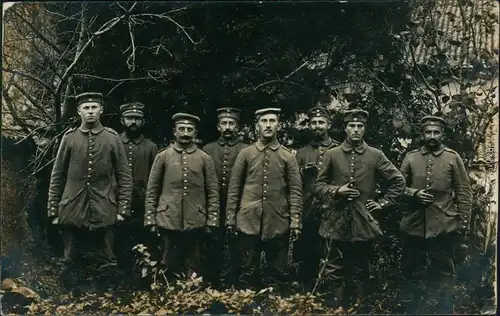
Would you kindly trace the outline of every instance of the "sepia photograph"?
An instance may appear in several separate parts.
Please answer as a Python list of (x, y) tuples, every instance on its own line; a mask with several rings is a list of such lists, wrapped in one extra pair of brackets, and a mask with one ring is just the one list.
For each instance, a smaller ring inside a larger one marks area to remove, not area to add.
[(497, 315), (498, 163), (499, 121), (499, 1), (493, 0), (204, 1), (108, 1), (4, 2), (2, 21), (2, 77), (0, 235), (0, 315), (242, 315)]

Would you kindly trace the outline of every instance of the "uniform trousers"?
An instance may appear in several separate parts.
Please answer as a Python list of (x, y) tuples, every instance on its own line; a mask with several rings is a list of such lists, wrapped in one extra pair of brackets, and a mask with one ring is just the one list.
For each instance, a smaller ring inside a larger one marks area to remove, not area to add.
[(453, 289), (455, 285), (456, 275), (454, 257), (460, 239), (458, 234), (454, 233), (450, 233), (427, 239), (420, 237), (407, 235), (403, 235), (404, 248), (403, 255), (403, 275), (404, 279), (401, 285), (402, 289), (409, 297), (409, 303), (406, 307), (408, 312), (415, 312), (419, 306), (418, 302), (422, 299), (426, 301), (433, 296), (437, 301), (438, 312), (443, 313), (453, 313)]
[(320, 288), (323, 292), (327, 292), (327, 304), (333, 307), (342, 307), (347, 308), (354, 303), (354, 299), (366, 298), (369, 294), (373, 293), (374, 287), (374, 281), (372, 264), (373, 256), (373, 241), (340, 241), (327, 238), (323, 240), (323, 259), (319, 266)]
[[(277, 236), (269, 239), (263, 240), (257, 235), (248, 235), (240, 232), (237, 236), (237, 258), (235, 258), (238, 277), (238, 285), (242, 288), (252, 288), (261, 285), (267, 287), (271, 286), (276, 287), (283, 285), (286, 278), (286, 271), (289, 235), (288, 233)], [(262, 276), (258, 276), (260, 269), (260, 260), (262, 251), (264, 252), (266, 261), (266, 266), (263, 270)]]
[(84, 263), (84, 255), (94, 252), (96, 264), (101, 268), (107, 266), (112, 266), (117, 264), (113, 250), (113, 241), (114, 237), (113, 232), (113, 228), (111, 225), (110, 227), (100, 228), (93, 230), (89, 230), (88, 228), (66, 227), (61, 227), (60, 230), (63, 240), (64, 246), (64, 259), (65, 263), (68, 268), (78, 266)]
[(193, 273), (200, 274), (200, 245), (203, 235), (202, 229), (195, 229), (187, 231), (169, 230), (160, 228), (159, 231), (163, 244), (162, 251), (162, 263), (166, 270), (169, 277), (174, 277), (176, 273), (179, 275), (183, 273), (190, 277)]

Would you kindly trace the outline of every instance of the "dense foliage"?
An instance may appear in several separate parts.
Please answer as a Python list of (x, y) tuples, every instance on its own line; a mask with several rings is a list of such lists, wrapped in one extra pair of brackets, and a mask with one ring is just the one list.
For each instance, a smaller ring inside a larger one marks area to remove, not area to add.
[[(331, 135), (338, 140), (344, 138), (340, 110), (351, 107), (363, 107), (371, 113), (366, 142), (381, 149), (398, 166), (407, 151), (420, 145), (418, 121), (423, 115), (441, 112), (449, 119), (447, 145), (459, 152), (470, 166), (487, 129), (498, 110), (495, 79), (498, 75), (498, 52), (478, 40), (480, 31), (488, 34), (498, 28), (498, 13), (485, 1), (424, 0), (407, 2), (359, 3), (199, 3), (71, 3), (17, 4), (5, 13), (6, 33), (3, 80), (2, 118), (8, 118), (11, 124), (2, 126), (2, 131), (20, 133), (23, 141), (38, 146), (29, 165), (33, 175), (27, 180), (38, 179), (38, 206), (31, 206), (33, 214), (43, 215), (52, 156), (61, 130), (76, 123), (73, 96), (84, 91), (99, 91), (106, 95), (104, 123), (121, 131), (117, 109), (122, 102), (141, 101), (148, 106), (146, 135), (162, 146), (168, 144), (172, 137), (171, 114), (183, 110), (199, 115), (202, 119), (198, 137), (203, 144), (216, 139), (215, 114), (218, 107), (231, 106), (243, 109), (242, 135), (248, 142), (254, 139), (252, 113), (259, 107), (275, 106), (283, 108), (285, 128), (280, 136), (287, 146), (296, 149), (308, 141), (307, 119), (302, 114), (312, 105), (330, 106), (334, 111)], [(492, 192), (490, 187), (478, 180), (474, 180), (473, 228), (469, 237), (470, 243), (459, 268), (461, 282), (457, 289), (463, 311), (476, 312), (491, 303), (494, 253), (495, 226), (490, 217)], [(398, 301), (397, 285), (401, 248), (397, 227), (402, 213), (395, 209), (379, 217), (386, 236), (377, 246), (379, 257), (377, 264), (381, 285), (376, 312), (391, 312)], [(34, 281), (42, 278), (46, 284), (53, 284), (38, 272), (31, 271), (29, 285), (52, 296), (63, 294)], [(443, 17), (460, 24), (462, 31), (458, 35), (443, 27)], [(51, 311), (60, 303), (46, 302), (31, 308), (33, 312)], [(252, 297), (256, 293), (238, 294), (219, 294), (222, 300), (240, 301), (240, 295)], [(108, 311), (141, 312), (142, 305), (133, 309), (121, 308), (117, 302)], [(132, 300), (145, 302), (153, 295), (140, 292)], [(268, 303), (272, 311), (286, 312), (290, 309)], [(61, 312), (80, 311), (60, 302)], [(199, 302), (206, 301), (206, 292), (200, 291)], [(168, 295), (182, 295), (183, 291), (177, 288)], [(311, 305), (298, 313), (314, 312)], [(24, 194), (22, 185), (13, 192)], [(47, 258), (49, 267), (55, 265), (54, 260)], [(40, 218), (39, 226), (45, 229), (45, 223)], [(101, 305), (97, 299), (88, 304)]]

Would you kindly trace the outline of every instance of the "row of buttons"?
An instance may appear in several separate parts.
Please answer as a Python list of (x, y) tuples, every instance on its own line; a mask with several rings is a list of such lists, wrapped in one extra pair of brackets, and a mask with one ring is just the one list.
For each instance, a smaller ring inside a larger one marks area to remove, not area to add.
[(221, 184), (223, 188), (227, 186), (227, 175), (228, 161), (229, 151), (226, 146), (224, 150), (223, 164), (222, 166), (223, 168), (223, 172)]

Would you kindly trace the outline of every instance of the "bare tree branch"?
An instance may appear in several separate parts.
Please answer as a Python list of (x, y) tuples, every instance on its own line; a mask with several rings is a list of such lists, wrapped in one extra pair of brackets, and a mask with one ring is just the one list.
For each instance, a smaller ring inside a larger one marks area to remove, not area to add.
[(278, 79), (272, 80), (267, 81), (258, 85), (253, 88), (253, 91), (255, 91), (261, 87), (272, 83), (282, 83), (284, 82), (294, 74), (300, 70), (302, 68), (308, 64), (309, 64), (309, 61), (306, 61), (282, 79)]
[(183, 33), (189, 40), (192, 44), (196, 45), (200, 43), (193, 40), (193, 39), (186, 30), (186, 28), (177, 22), (165, 13), (160, 14), (146, 13), (141, 13), (139, 14), (131, 15), (131, 17), (138, 17), (145, 16), (158, 18), (162, 19), (166, 19), (176, 25)]
[(23, 17), (24, 16), (17, 11), (19, 10), (12, 10), (13, 13), (22, 21), (23, 21), (24, 25), (28, 26), (33, 33), (41, 40), (51, 47), (55, 51), (60, 54), (62, 52), (61, 51), (58, 46), (41, 33), (38, 28), (33, 25), (30, 21)]
[(39, 78), (33, 75), (20, 71), (10, 69), (6, 68), (2, 68), (3, 71), (9, 73), (21, 76), (29, 79), (34, 81), (38, 83), (44, 87), (50, 92), (53, 94), (54, 94), (54, 92), (53, 87), (45, 82)]

